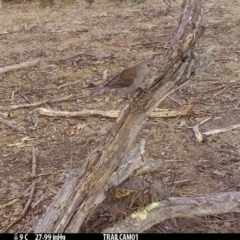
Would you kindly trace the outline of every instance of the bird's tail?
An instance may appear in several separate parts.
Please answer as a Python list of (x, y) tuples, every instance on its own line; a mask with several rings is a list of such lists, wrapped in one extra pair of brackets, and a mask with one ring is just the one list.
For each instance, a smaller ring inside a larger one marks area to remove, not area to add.
[(90, 96), (94, 96), (105, 93), (107, 89), (105, 88), (107, 87), (98, 87), (96, 88), (91, 92)]

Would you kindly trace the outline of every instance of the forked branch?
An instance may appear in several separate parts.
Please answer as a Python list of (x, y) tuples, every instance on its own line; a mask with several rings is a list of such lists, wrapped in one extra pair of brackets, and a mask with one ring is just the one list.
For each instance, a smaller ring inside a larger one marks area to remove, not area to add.
[(79, 172), (77, 177), (73, 180), (67, 189), (61, 190), (58, 194), (64, 194), (65, 198), (58, 199), (54, 200), (47, 210), (45, 216), (41, 220), (35, 230), (37, 232), (78, 232), (86, 218), (93, 210), (96, 206), (96, 200), (103, 190), (109, 178), (119, 165), (122, 158), (127, 155), (132, 144), (149, 115), (167, 96), (183, 85), (190, 81), (199, 69), (199, 60), (194, 53), (195, 45), (203, 30), (201, 26), (202, 17), (204, 6), (204, 0), (186, 0), (184, 4), (182, 17), (179, 26), (165, 62), (161, 64), (161, 68), (156, 74), (156, 76), (147, 92), (148, 93), (139, 92), (130, 107), (128, 104), (121, 112), (116, 121), (108, 132), (101, 146), (88, 155), (86, 170)]

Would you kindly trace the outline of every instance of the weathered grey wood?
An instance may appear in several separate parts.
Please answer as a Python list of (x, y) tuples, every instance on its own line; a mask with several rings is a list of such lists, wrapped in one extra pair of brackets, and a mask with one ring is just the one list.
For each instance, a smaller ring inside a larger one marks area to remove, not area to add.
[(156, 73), (156, 77), (149, 88), (147, 93), (139, 92), (131, 105), (127, 105), (122, 111), (114, 124), (107, 134), (101, 146), (90, 154), (87, 160), (88, 164), (71, 183), (64, 193), (64, 198), (58, 199), (51, 204), (47, 210), (45, 215), (36, 228), (35, 232), (78, 232), (87, 216), (96, 206), (96, 200), (103, 190), (109, 178), (118, 166), (122, 158), (126, 156), (132, 144), (139, 132), (142, 126), (150, 114), (159, 104), (159, 103), (171, 93), (191, 80), (200, 67), (199, 59), (195, 56), (194, 51), (196, 42), (202, 33), (201, 23), (204, 6), (204, 0), (185, 0), (183, 8), (183, 12), (180, 23), (169, 52), (165, 62), (161, 64), (161, 69)]
[[(142, 157), (145, 151), (145, 146), (146, 142), (145, 139), (142, 139), (137, 147), (129, 153), (126, 157), (122, 159), (121, 163), (118, 168), (111, 176), (108, 180), (102, 192), (98, 196), (95, 201), (95, 204), (99, 204), (109, 195), (105, 195), (109, 192), (124, 181), (131, 176), (133, 172), (138, 169), (148, 165), (142, 161)], [(86, 169), (86, 165), (80, 168), (71, 170), (69, 171), (65, 171), (64, 175), (68, 178), (65, 183), (59, 192), (55, 197), (54, 201), (64, 201), (64, 200), (68, 194), (68, 190), (75, 178), (79, 173), (80, 171), (84, 171)], [(51, 222), (55, 215), (50, 214), (46, 214), (44, 219), (42, 222), (45, 227), (45, 222)], [(54, 211), (55, 205), (52, 210), (51, 207), (49, 213), (54, 213), (59, 214), (59, 211)], [(38, 224), (38, 231), (41, 232), (42, 224)]]
[(39, 64), (40, 60), (40, 58), (38, 58), (27, 62), (25, 62), (18, 64), (13, 65), (4, 67), (2, 68), (0, 68), (0, 74), (3, 73), (5, 73), (11, 71), (19, 70), (30, 67), (37, 66), (35, 65)]
[[(73, 117), (79, 117), (86, 118), (90, 116), (99, 116), (113, 118), (117, 118), (119, 114), (119, 110), (111, 110), (107, 111), (97, 110), (87, 110), (89, 109), (78, 111), (72, 112), (66, 111), (57, 111), (44, 108), (38, 108), (38, 110), (39, 114), (47, 116), (56, 117), (64, 117), (68, 118)], [(149, 117), (154, 118), (161, 118), (185, 116), (188, 114), (192, 107), (193, 106), (185, 106), (184, 108), (177, 110), (160, 109), (160, 108), (155, 109), (155, 111), (151, 113)]]
[(204, 195), (200, 196), (182, 197), (171, 197), (166, 200), (159, 202), (152, 203), (146, 207), (132, 214), (123, 220), (117, 223), (113, 226), (106, 229), (102, 232), (117, 233), (127, 233), (136, 232), (140, 233), (150, 228), (154, 225), (167, 219), (179, 217), (190, 218), (200, 216), (213, 215), (225, 213), (230, 212), (240, 212), (240, 192), (227, 192), (225, 193), (217, 193)]

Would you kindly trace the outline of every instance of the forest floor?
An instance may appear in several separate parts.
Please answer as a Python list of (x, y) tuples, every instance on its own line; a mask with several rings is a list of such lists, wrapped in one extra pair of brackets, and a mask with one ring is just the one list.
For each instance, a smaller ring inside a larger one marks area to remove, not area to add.
[[(0, 12), (0, 53), (0, 66), (3, 67), (41, 58), (40, 66), (0, 74), (0, 116), (11, 122), (23, 127), (24, 131), (15, 130), (0, 122), (0, 232), (21, 215), (24, 207), (29, 198), (29, 188), (32, 182), (31, 176), (32, 168), (32, 147), (36, 147), (37, 159), (37, 185), (30, 208), (23, 219), (8, 232), (33, 232), (38, 222), (65, 180), (65, 171), (81, 167), (86, 160), (87, 155), (100, 144), (101, 138), (115, 119), (96, 116), (81, 118), (48, 117), (39, 114), (39, 107), (60, 111), (101, 110), (120, 110), (126, 101), (111, 93), (91, 98), (89, 94), (98, 81), (102, 80), (103, 73), (107, 68), (109, 78), (126, 68), (152, 56), (155, 52), (161, 52), (160, 58), (164, 58), (173, 34), (176, 30), (181, 12), (181, 0), (173, 1), (170, 8), (163, 1), (153, 0), (135, 4), (130, 1), (117, 4), (106, 0), (95, 1), (91, 7), (87, 9), (88, 4), (84, 1), (76, 0), (71, 6), (63, 6), (57, 1), (53, 7), (39, 8), (39, 3), (34, 1), (20, 3), (4, 2)], [(204, 24), (207, 28), (197, 45), (197, 52), (203, 52), (212, 44), (217, 51), (217, 56), (213, 64), (207, 68), (189, 84), (165, 99), (159, 108), (175, 110), (191, 105), (192, 111), (186, 116), (170, 118), (150, 118), (144, 125), (134, 146), (143, 138), (147, 140), (145, 157), (158, 171), (132, 178), (122, 184), (121, 189), (134, 190), (134, 194), (123, 198), (104, 202), (87, 221), (82, 228), (82, 232), (98, 232), (116, 221), (125, 217), (132, 209), (128, 209), (128, 202), (135, 198), (135, 208), (144, 206), (152, 201), (157, 201), (172, 196), (189, 196), (228, 191), (236, 191), (240, 189), (240, 128), (203, 137), (203, 142), (198, 142), (192, 130), (194, 126), (206, 120), (199, 128), (201, 132), (230, 127), (240, 123), (240, 5), (238, 1), (208, 0), (205, 7)], [(240, 214), (228, 213), (215, 216), (198, 217), (193, 219), (177, 218), (164, 221), (151, 228), (146, 232), (222, 232), (227, 233), (240, 232)], [(30, 107), (16, 105), (40, 102), (43, 103)], [(58, 100), (68, 96), (68, 100)]]

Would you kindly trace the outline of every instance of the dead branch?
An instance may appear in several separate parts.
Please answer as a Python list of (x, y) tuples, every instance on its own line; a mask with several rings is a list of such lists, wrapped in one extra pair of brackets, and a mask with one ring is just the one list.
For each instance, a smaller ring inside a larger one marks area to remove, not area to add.
[(194, 126), (193, 126), (192, 130), (193, 128), (193, 132), (195, 135), (196, 139), (198, 142), (202, 142), (203, 141), (203, 137), (201, 131), (200, 133), (199, 126), (201, 125), (207, 121), (211, 119), (212, 118), (207, 118), (205, 119), (199, 123)]
[(123, 157), (126, 156), (132, 144), (140, 130), (152, 111), (170, 94), (190, 81), (196, 73), (200, 71), (202, 66), (198, 58), (195, 53), (195, 45), (203, 31), (201, 24), (204, 6), (204, 0), (186, 0), (178, 29), (172, 43), (164, 63), (159, 64), (161, 67), (157, 72), (155, 77), (146, 93), (141, 91), (136, 96), (131, 105), (124, 107), (112, 128), (107, 133), (100, 147), (96, 149), (89, 155), (85, 168), (72, 180), (67, 189), (61, 189), (59, 193), (65, 195), (58, 198), (56, 197), (48, 209), (35, 230), (37, 232), (78, 232), (81, 226), (89, 214), (96, 206), (96, 200), (103, 190), (109, 178), (119, 165)]
[[(108, 180), (105, 186), (95, 200), (95, 204), (99, 204), (100, 203), (109, 195), (110, 191), (127, 179), (135, 170), (143, 166), (144, 164), (142, 160), (142, 155), (144, 154), (145, 140), (142, 140), (137, 148), (136, 148), (127, 155), (121, 162), (117, 170), (114, 172), (112, 174)], [(65, 173), (65, 174), (68, 178), (62, 188), (58, 193), (54, 199), (56, 199), (53, 201), (63, 201), (69, 193), (68, 192), (69, 186), (70, 188), (72, 184), (76, 177), (79, 173), (82, 173), (87, 170), (87, 161), (86, 164), (79, 169), (75, 169), (70, 171), (69, 173)], [(47, 214), (44, 219), (42, 219), (43, 222), (38, 224), (37, 231), (41, 231), (41, 228), (45, 227), (45, 221), (50, 222), (51, 222), (52, 218), (55, 218), (56, 216), (49, 215)], [(52, 207), (54, 208), (54, 206), (53, 206), (49, 209), (51, 213), (53, 211)], [(58, 210), (57, 212), (53, 214), (59, 214)]]
[(22, 29), (22, 28), (18, 30), (12, 30), (5, 32), (0, 33), (0, 35), (5, 35), (9, 34), (16, 33), (20, 32)]
[(52, 62), (60, 62), (68, 60), (79, 56), (85, 55), (92, 56), (92, 55), (82, 52), (78, 52), (80, 53), (77, 53), (67, 56), (66, 57), (53, 60), (50, 61)]
[(15, 198), (17, 199), (14, 199), (9, 202), (5, 204), (0, 205), (0, 210), (1, 210), (7, 207), (8, 206), (10, 206), (16, 203), (19, 199), (20, 198)]
[[(44, 108), (38, 108), (39, 114), (47, 116), (56, 117), (64, 117), (68, 118), (73, 117), (77, 117), (86, 118), (90, 116), (98, 116), (111, 118), (115, 118), (119, 116), (119, 110), (111, 110), (107, 111), (95, 110), (84, 110), (75, 112), (61, 111), (56, 111)], [(178, 110), (172, 110), (156, 108), (155, 112), (151, 113), (149, 117), (154, 118), (178, 117), (188, 115), (190, 111), (193, 108), (190, 105)]]
[(8, 66), (1, 68), (0, 69), (0, 74), (2, 73), (6, 73), (6, 72), (18, 70), (30, 67), (37, 66), (35, 65), (39, 64), (40, 60), (40, 58), (39, 58), (26, 62), (22, 63), (9, 66)]
[(77, 83), (82, 83), (83, 80), (78, 80), (74, 81), (61, 85), (56, 88), (59, 89), (60, 89), (67, 86), (74, 85), (79, 84)]
[[(6, 232), (11, 229), (14, 225), (21, 221), (21, 220), (25, 215), (29, 208), (32, 202), (33, 196), (33, 195), (35, 191), (37, 181), (38, 180), (34, 179), (31, 185), (31, 190), (28, 201), (27, 202), (25, 205), (24, 209), (20, 217), (7, 226), (4, 232)], [(36, 177), (36, 163), (36, 151), (35, 147), (32, 147), (32, 177)]]
[(77, 33), (87, 32), (90, 30), (86, 29), (81, 29), (83, 30), (79, 29), (75, 29), (61, 30), (56, 30), (55, 29), (47, 31), (50, 33), (74, 33), (78, 32)]
[(202, 121), (198, 124), (196, 124), (193, 128), (193, 132), (195, 136), (197, 141), (200, 142), (204, 141), (203, 140), (203, 136), (201, 135), (206, 135), (206, 136), (220, 133), (232, 130), (238, 128), (240, 128), (240, 124), (236, 124), (231, 126), (229, 126), (225, 128), (214, 129), (203, 132), (200, 132), (199, 127), (201, 125), (207, 121), (211, 119), (212, 118), (208, 118)]
[(80, 94), (78, 95), (74, 95), (62, 96), (54, 98), (44, 100), (28, 104), (24, 104), (14, 105), (6, 107), (0, 106), (0, 110), (3, 111), (9, 111), (21, 108), (36, 107), (46, 103), (54, 103), (64, 101), (70, 100), (74, 99), (79, 98), (83, 95)]
[[(144, 151), (146, 141), (142, 139), (139, 145), (139, 146), (132, 151), (124, 158), (123, 159), (120, 165), (116, 171), (111, 175), (103, 191), (100, 193), (95, 202), (95, 204), (100, 204), (108, 195), (109, 191), (111, 191), (131, 176), (135, 170), (140, 169), (140, 168), (145, 166), (147, 164), (142, 162), (142, 155), (144, 154), (145, 150)], [(70, 176), (73, 177), (73, 175)]]
[[(116, 171), (112, 173), (112, 176), (108, 180), (105, 187), (101, 191), (95, 201), (95, 206), (101, 202), (106, 198), (108, 194), (111, 189), (116, 187), (130, 176), (136, 169), (140, 168), (143, 164), (141, 155), (144, 153), (145, 141), (146, 140), (142, 140), (137, 148), (130, 152), (128, 156), (125, 157), (120, 165)], [(72, 187), (74, 184), (79, 174), (83, 174), (87, 169), (88, 162), (83, 166), (79, 169), (72, 170), (66, 174), (69, 177), (65, 183), (54, 199), (53, 202), (60, 202), (65, 200), (70, 193), (69, 190), (71, 191)], [(37, 227), (36, 232), (40, 232), (47, 227), (50, 222), (61, 214), (62, 214), (61, 209), (61, 205), (52, 205), (48, 210), (55, 215), (46, 215), (39, 223)]]
[(0, 112), (0, 116), (4, 118), (7, 118), (8, 116), (8, 114), (6, 113)]
[(199, 196), (185, 197), (170, 197), (166, 200), (149, 204), (148, 206), (132, 214), (123, 220), (117, 223), (113, 226), (106, 229), (102, 232), (109, 233), (124, 233), (136, 232), (140, 233), (150, 228), (154, 225), (159, 223), (167, 219), (180, 217), (185, 218), (191, 218), (199, 216), (203, 216), (220, 214), (230, 212), (240, 212), (239, 204), (240, 200), (240, 192), (227, 192), (225, 193), (216, 193)]
[(150, 113), (149, 117), (152, 118), (165, 118), (176, 117), (180, 117), (189, 115), (192, 109), (192, 105), (187, 105), (177, 110), (173, 110), (165, 109), (156, 108), (154, 112)]
[(24, 128), (24, 127), (17, 125), (8, 121), (0, 116), (0, 122), (13, 129), (21, 132), (26, 132)]
[(32, 147), (32, 172), (31, 177), (33, 178), (37, 177), (36, 169), (37, 169), (36, 155), (36, 151), (35, 147)]
[[(80, 53), (75, 53), (65, 57), (57, 59), (50, 60), (51, 63), (56, 62), (61, 62), (69, 60), (73, 58), (75, 58), (81, 56), (89, 57), (93, 59), (95, 59), (108, 58), (112, 56), (112, 54), (110, 53), (105, 53), (104, 55), (100, 56), (93, 54), (82, 52), (78, 52)], [(80, 60), (78, 59), (76, 62), (77, 62)]]
[(237, 124), (224, 128), (209, 130), (202, 133), (202, 134), (206, 135), (210, 135), (224, 132), (232, 130), (238, 128), (240, 128), (240, 124)]

